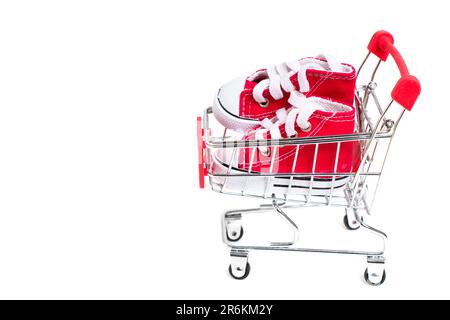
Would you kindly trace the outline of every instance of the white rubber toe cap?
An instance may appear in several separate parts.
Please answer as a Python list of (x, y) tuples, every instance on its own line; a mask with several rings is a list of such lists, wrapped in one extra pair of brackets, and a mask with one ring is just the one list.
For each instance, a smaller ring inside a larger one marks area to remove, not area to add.
[(240, 117), (239, 110), (239, 105), (241, 92), (243, 91), (245, 85), (246, 79), (245, 77), (241, 77), (229, 82), (221, 87), (217, 95), (218, 101), (221, 105), (223, 109), (235, 116)]
[(222, 86), (219, 90), (214, 100), (213, 109), (214, 114), (218, 121), (227, 128), (239, 131), (245, 131), (256, 126), (259, 122), (254, 120), (245, 118), (240, 115), (240, 95), (244, 88), (246, 80), (246, 77), (240, 77)]

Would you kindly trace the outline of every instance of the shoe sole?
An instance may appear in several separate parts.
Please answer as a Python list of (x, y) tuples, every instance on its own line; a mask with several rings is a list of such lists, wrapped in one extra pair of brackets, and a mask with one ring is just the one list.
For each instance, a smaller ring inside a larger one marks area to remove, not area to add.
[[(263, 176), (231, 176), (234, 175), (241, 175), (249, 172), (238, 168), (231, 167), (214, 157), (213, 170), (213, 174), (227, 174), (227, 176), (214, 176), (213, 181), (222, 186), (224, 190), (228, 190), (241, 193), (245, 192), (246, 194), (259, 196), (269, 194), (286, 195), (284, 194), (295, 195), (302, 195), (323, 196), (329, 195), (334, 184), (333, 193), (344, 189), (350, 178), (349, 176), (345, 176), (335, 177), (334, 183), (332, 178), (315, 179), (311, 182), (311, 177), (300, 177), (278, 176), (265, 177)], [(288, 184), (291, 184), (290, 189)]]

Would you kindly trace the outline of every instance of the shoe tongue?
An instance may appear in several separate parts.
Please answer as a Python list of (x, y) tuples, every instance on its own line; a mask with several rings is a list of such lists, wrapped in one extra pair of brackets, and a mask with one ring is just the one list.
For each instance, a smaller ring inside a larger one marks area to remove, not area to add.
[(267, 71), (263, 69), (264, 70), (259, 70), (257, 71), (246, 79), (248, 83), (247, 86), (248, 87), (252, 88), (257, 85), (260, 81), (267, 79), (268, 79)]
[(316, 101), (315, 101), (312, 99), (308, 99), (308, 107), (315, 110), (322, 111), (326, 111), (325, 107), (321, 104)]
[(327, 63), (327, 69), (333, 72), (342, 72), (342, 65), (336, 58), (331, 55), (327, 54), (321, 54), (317, 56), (316, 59), (325, 60)]
[(249, 90), (253, 90), (254, 88), (254, 87), (259, 83), (254, 80), (250, 78), (248, 78), (245, 84), (245, 89)]

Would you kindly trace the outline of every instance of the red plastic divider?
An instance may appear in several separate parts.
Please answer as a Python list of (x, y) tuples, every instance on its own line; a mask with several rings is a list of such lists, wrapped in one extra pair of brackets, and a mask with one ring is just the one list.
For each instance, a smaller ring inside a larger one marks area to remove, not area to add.
[(199, 187), (204, 190), (205, 184), (205, 174), (206, 168), (205, 170), (204, 153), (205, 145), (203, 140), (203, 136), (204, 132), (202, 126), (202, 119), (199, 115), (199, 117), (197, 117), (197, 133), (198, 155), (198, 165), (199, 183)]

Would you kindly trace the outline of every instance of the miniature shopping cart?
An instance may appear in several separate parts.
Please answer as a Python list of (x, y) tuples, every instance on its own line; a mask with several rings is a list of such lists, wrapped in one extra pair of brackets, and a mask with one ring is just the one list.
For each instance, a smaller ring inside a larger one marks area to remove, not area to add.
[[(402, 56), (395, 47), (392, 35), (384, 31), (378, 31), (372, 38), (368, 46), (369, 51), (357, 73), (357, 85), (355, 95), (356, 119), (356, 131), (352, 134), (330, 136), (260, 140), (241, 140), (216, 123), (213, 128), (212, 108), (206, 108), (203, 117), (197, 118), (200, 187), (204, 189), (204, 179), (207, 175), (212, 189), (220, 193), (265, 199), (266, 203), (255, 209), (250, 209), (227, 211), (223, 216), (222, 230), (224, 243), (231, 248), (231, 262), (229, 272), (234, 279), (243, 279), (248, 276), (250, 269), (248, 258), (249, 250), (276, 250), (298, 252), (332, 253), (367, 256), (367, 267), (363, 276), (369, 285), (381, 285), (385, 280), (385, 251), (387, 237), (385, 233), (367, 224), (364, 217), (371, 214), (371, 209), (383, 170), (388, 151), (400, 121), (406, 110), (411, 110), (420, 93), (420, 82), (410, 74)], [(362, 227), (379, 237), (380, 249), (372, 251), (306, 248), (300, 244), (298, 226), (285, 211), (293, 209), (318, 206), (339, 207), (345, 209), (344, 224), (347, 229), (354, 230)], [(242, 149), (255, 150), (262, 146), (277, 148), (294, 148), (296, 152), (296, 163), (299, 149), (308, 146), (314, 150), (314, 160), (311, 171), (279, 174), (271, 170), (261, 173), (217, 170), (214, 162), (217, 154), (225, 150), (237, 155)], [(242, 217), (247, 215), (271, 210), (283, 219), (292, 229), (293, 236), (291, 241), (281, 242), (271, 242), (264, 245), (244, 244)], [(382, 62), (386, 61), (389, 55), (393, 57), (400, 71), (401, 76), (391, 93), (390, 103), (383, 107), (376, 93), (375, 76)], [(358, 168), (351, 172), (337, 172), (340, 147), (346, 143), (352, 143), (358, 146)], [(315, 172), (315, 160), (322, 146), (335, 143), (336, 151), (334, 169), (329, 172)], [(331, 180), (331, 189), (321, 193), (314, 192), (313, 183), (325, 177)], [(272, 178), (285, 178), (286, 184), (279, 192), (270, 187)], [(294, 192), (296, 179), (310, 181), (310, 187), (304, 188), (303, 192)], [(362, 73), (367, 73), (369, 80), (361, 84)], [(373, 70), (367, 66), (374, 63), (373, 72), (366, 70)], [(377, 56), (377, 60), (370, 59), (371, 55)]]

